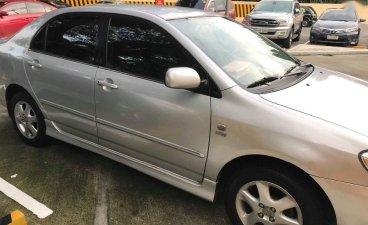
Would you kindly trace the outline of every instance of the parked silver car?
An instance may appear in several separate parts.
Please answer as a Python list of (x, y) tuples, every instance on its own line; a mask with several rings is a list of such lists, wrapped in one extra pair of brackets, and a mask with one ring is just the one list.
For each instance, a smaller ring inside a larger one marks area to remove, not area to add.
[(0, 87), (0, 100), (4, 100), (19, 136), (26, 142), (33, 145), (44, 144), (47, 135), (87, 149), (115, 160), (210, 201), (224, 199), (227, 211), (233, 224), (256, 225), (262, 224), (311, 225), (343, 224), (356, 225), (367, 224), (368, 198), (368, 108), (365, 103), (368, 96), (368, 83), (340, 73), (320, 68), (300, 61), (289, 55), (269, 40), (240, 24), (217, 15), (186, 8), (143, 6), (114, 6), (100, 5), (56, 10), (31, 23), (0, 47)]
[(250, 26), (258, 32), (262, 34), (272, 40), (281, 40), (284, 47), (289, 48), (291, 47), (293, 41), (299, 41), (301, 36), (303, 19), (303, 13), (301, 10), (299, 2), (296, 0), (263, 0), (258, 2), (254, 9), (248, 14), (244, 18), (243, 23)]

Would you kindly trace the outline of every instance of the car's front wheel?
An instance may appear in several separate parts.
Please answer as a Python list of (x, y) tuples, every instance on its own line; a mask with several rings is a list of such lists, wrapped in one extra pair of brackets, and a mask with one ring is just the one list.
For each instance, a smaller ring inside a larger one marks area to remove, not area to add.
[(21, 92), (13, 96), (10, 102), (9, 109), (10, 114), (15, 128), (18, 134), (23, 140), (25, 142), (31, 145), (40, 146), (46, 144), (46, 127), (42, 113), (32, 98), (28, 94)]
[(291, 48), (293, 40), (294, 30), (293, 28), (292, 28), (289, 35), (283, 42), (283, 46), (286, 48)]
[(287, 171), (262, 167), (264, 168), (251, 167), (240, 171), (230, 179), (226, 189), (226, 209), (233, 223), (237, 225), (308, 225), (327, 224), (324, 217), (321, 209), (322, 205), (319, 201), (318, 197), (308, 183), (302, 180), (297, 176)]

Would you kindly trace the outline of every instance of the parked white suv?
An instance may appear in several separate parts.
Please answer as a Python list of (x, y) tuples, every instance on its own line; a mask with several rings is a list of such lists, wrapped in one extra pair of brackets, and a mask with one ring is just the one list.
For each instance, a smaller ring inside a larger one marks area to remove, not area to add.
[(300, 8), (299, 2), (295, 0), (263, 0), (258, 3), (254, 9), (244, 18), (243, 23), (250, 26), (255, 30), (261, 34), (272, 40), (282, 40), (283, 47), (290, 48), (293, 41), (299, 41), (301, 35), (303, 18), (303, 14)]

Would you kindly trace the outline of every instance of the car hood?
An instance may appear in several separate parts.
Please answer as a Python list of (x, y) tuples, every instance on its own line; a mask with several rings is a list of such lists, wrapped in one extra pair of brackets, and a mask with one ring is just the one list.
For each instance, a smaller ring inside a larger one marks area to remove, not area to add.
[(281, 19), (285, 19), (289, 17), (291, 15), (288, 13), (277, 13), (267, 12), (259, 11), (257, 12), (253, 12), (250, 14), (249, 15), (250, 18), (255, 19), (272, 19), (276, 20)]
[(355, 27), (357, 26), (357, 22), (352, 22), (336, 21), (318, 20), (316, 24), (313, 26), (320, 27), (334, 29), (342, 29)]
[(280, 91), (261, 95), (265, 99), (269, 101), (321, 119), (335, 124), (364, 135), (368, 137), (368, 108), (367, 104), (368, 94), (368, 82), (340, 73), (316, 67), (313, 73), (308, 77), (299, 83), (293, 86)]

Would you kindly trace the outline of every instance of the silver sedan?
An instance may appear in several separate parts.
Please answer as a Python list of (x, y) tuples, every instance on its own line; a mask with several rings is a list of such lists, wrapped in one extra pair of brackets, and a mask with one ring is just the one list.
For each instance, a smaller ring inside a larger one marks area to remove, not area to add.
[(201, 11), (177, 7), (131, 6), (109, 6), (101, 5), (57, 10), (45, 15), (27, 26), (8, 41), (0, 45), (0, 101), (7, 106), (9, 114), (20, 137), (30, 145), (44, 145), (50, 136), (92, 151), (127, 165), (177, 187), (210, 201), (223, 198), (230, 218), (234, 224), (255, 225), (281, 224), (286, 225), (357, 225), (368, 224), (368, 170), (368, 108), (366, 104), (368, 97), (368, 83), (340, 73), (320, 68), (295, 59), (274, 44), (245, 26), (223, 17)]

